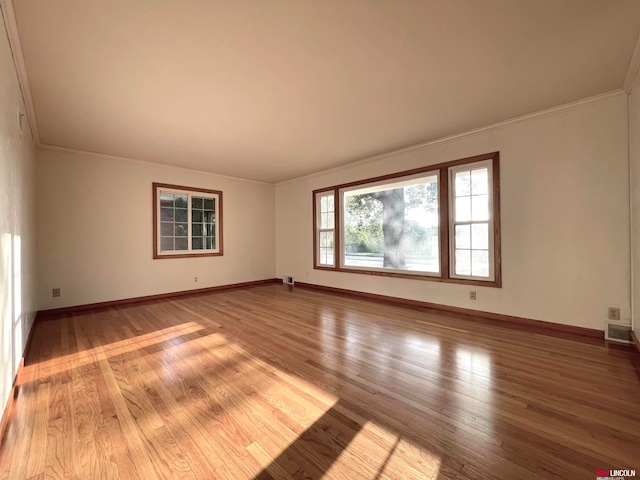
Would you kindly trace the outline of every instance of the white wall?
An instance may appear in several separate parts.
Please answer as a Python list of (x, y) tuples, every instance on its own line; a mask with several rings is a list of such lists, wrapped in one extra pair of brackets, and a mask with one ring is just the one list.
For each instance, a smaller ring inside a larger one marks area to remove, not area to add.
[[(271, 278), (275, 277), (275, 218), (273, 185), (238, 180), (184, 169), (90, 154), (38, 149), (37, 165), (38, 239), (38, 306), (40, 310), (114, 300)], [(158, 182), (223, 191), (224, 256), (218, 257), (152, 259), (152, 182)], [(61, 297), (52, 298), (52, 288), (61, 288)]]
[(35, 149), (27, 121), (25, 116), (22, 137), (19, 132), (16, 121), (18, 105), (25, 112), (17, 76), (3, 21), (0, 16), (0, 417), (4, 409), (36, 312), (35, 291), (36, 269), (35, 258)]
[[(431, 302), (602, 330), (608, 306), (620, 307), (622, 317), (630, 317), (629, 215), (627, 112), (627, 97), (622, 94), (529, 118), (479, 133), (282, 184), (276, 186), (277, 236), (277, 275), (293, 274), (298, 281)], [(312, 190), (319, 188), (403, 170), (467, 157), (494, 151), (501, 151), (501, 182), (503, 287), (499, 289), (485, 287), (477, 288), (477, 301), (468, 300), (469, 286), (414, 280), (313, 270), (312, 233)]]

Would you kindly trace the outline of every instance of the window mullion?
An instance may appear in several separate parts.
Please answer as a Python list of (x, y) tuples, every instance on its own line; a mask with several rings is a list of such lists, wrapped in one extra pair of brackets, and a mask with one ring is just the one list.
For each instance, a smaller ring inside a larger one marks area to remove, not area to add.
[(443, 167), (438, 170), (438, 187), (439, 191), (438, 195), (439, 227), (439, 239), (440, 245), (439, 250), (440, 260), (440, 277), (444, 279), (450, 278), (450, 271), (451, 253), (450, 238), (451, 226), (450, 222), (451, 218), (449, 213), (452, 208), (449, 199), (450, 195), (449, 178), (448, 170)]
[(342, 228), (340, 224), (341, 220), (341, 205), (342, 203), (340, 191), (337, 189), (333, 189), (332, 194), (334, 199), (333, 206), (334, 213), (333, 232), (333, 267), (337, 269), (341, 267), (344, 262), (342, 250), (340, 243), (341, 234), (340, 233)]
[(191, 247), (191, 230), (192, 226), (191, 225), (191, 203), (192, 199), (190, 194), (187, 194), (187, 248), (186, 253), (190, 253)]

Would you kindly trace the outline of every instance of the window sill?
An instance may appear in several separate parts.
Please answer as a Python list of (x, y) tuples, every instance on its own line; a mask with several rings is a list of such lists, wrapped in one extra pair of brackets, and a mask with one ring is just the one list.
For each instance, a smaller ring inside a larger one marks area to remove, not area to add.
[(502, 288), (501, 279), (493, 280), (481, 280), (454, 278), (429, 275), (409, 274), (397, 272), (386, 272), (337, 267), (328, 267), (315, 265), (313, 269), (320, 270), (347, 273), (380, 276), (400, 278), (445, 283), (479, 286), (497, 288)]
[(162, 255), (154, 254), (153, 259), (163, 259), (182, 258), (205, 257), (222, 256), (224, 253), (219, 252), (217, 253), (202, 253), (180, 254), (170, 254)]

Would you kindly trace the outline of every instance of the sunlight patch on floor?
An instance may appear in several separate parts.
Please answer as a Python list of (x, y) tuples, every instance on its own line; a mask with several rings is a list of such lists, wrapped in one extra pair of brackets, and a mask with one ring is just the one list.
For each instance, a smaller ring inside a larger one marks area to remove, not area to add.
[(437, 479), (441, 463), (439, 456), (418, 448), (405, 439), (387, 431), (369, 420), (340, 454), (326, 473), (325, 478), (340, 478), (345, 476), (345, 472), (353, 471), (354, 465), (358, 465), (357, 478), (372, 480), (383, 478), (400, 478)]
[(23, 376), (30, 376), (49, 368), (48, 374), (51, 375), (62, 372), (71, 368), (71, 362), (73, 362), (73, 367), (77, 368), (96, 362), (96, 355), (100, 352), (104, 352), (107, 358), (114, 357), (131, 351), (133, 349), (141, 349), (159, 343), (168, 341), (166, 339), (176, 338), (186, 334), (202, 330), (205, 328), (194, 322), (187, 323), (170, 327), (127, 339), (83, 350), (36, 363), (25, 367)]

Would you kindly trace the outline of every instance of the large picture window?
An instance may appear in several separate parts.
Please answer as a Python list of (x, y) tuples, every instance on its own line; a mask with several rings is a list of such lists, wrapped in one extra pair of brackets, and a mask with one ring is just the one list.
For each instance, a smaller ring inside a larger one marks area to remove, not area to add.
[(203, 256), (222, 255), (222, 191), (199, 189), (167, 184), (153, 183), (154, 225), (154, 258), (172, 258), (190, 256)]
[(498, 152), (326, 188), (314, 192), (314, 268), (330, 270), (492, 286), (501, 286), (500, 262), (499, 199), (499, 154)]
[(438, 204), (438, 171), (392, 182), (385, 181), (377, 185), (369, 184), (363, 188), (358, 186), (340, 190), (343, 208), (343, 233), (342, 266), (346, 268), (366, 268), (374, 270), (405, 270), (416, 273), (438, 274), (440, 270), (439, 259)]

